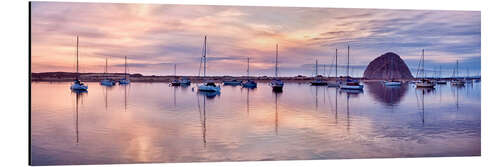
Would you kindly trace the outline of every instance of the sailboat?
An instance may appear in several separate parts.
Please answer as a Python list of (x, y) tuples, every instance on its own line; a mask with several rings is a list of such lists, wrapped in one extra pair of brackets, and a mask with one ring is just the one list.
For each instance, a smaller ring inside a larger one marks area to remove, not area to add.
[(88, 86), (84, 84), (84, 83), (79, 80), (79, 64), (78, 49), (79, 39), (77, 35), (77, 40), (76, 49), (77, 47), (76, 57), (77, 61), (76, 66), (76, 74), (77, 72), (75, 79), (73, 83), (70, 87), (71, 90), (82, 91), (86, 91), (88, 88)]
[(276, 44), (276, 51), (275, 68), (275, 77), (271, 82), (271, 86), (273, 91), (282, 91), (283, 89), (284, 84), (283, 81), (281, 81), (278, 77), (278, 44)]
[(342, 82), (338, 80), (338, 72), (337, 63), (338, 65), (337, 61), (337, 57), (338, 49), (336, 49), (335, 60), (335, 80), (334, 82), (330, 82), (326, 83), (328, 84), (328, 87), (338, 87), (340, 86)]
[[(202, 85), (198, 86), (198, 91), (211, 92), (219, 92), (220, 90), (220, 86), (214, 84), (216, 83), (213, 81), (206, 80)], [(207, 38), (205, 35), (204, 40), (204, 42), (202, 54), (202, 59), (204, 67), (203, 76), (204, 80), (206, 76), (206, 64), (207, 60), (206, 57), (207, 47), (206, 40), (207, 42)]]
[(394, 58), (395, 57), (391, 57), (390, 70), (389, 70), (391, 74), (390, 75), (391, 80), (385, 81), (384, 80), (384, 85), (387, 86), (401, 86), (402, 82), (394, 79), (393, 71), (395, 71)]
[(324, 81), (319, 77), (318, 72), (318, 60), (316, 60), (315, 69), (315, 80), (313, 81), (311, 81), (311, 85), (314, 86), (322, 86), (327, 85), (327, 82)]
[(441, 67), (440, 65), (439, 72), (439, 79), (435, 82), (438, 84), (447, 84), (447, 81), (442, 79), (442, 77), (441, 73), (442, 75), (441, 71), (442, 73)]
[(105, 72), (104, 74), (106, 78), (102, 80), (101, 80), (100, 84), (106, 86), (113, 86), (115, 85), (115, 81), (112, 80), (108, 78), (107, 72), (108, 64), (108, 58), (106, 58)]
[(342, 89), (359, 90), (363, 90), (364, 86), (360, 84), (361, 83), (357, 80), (353, 79), (349, 76), (349, 66), (350, 64), (349, 59), (350, 47), (348, 44), (348, 56), (347, 73), (347, 78), (346, 82), (341, 84), (340, 87)]
[(250, 79), (249, 66), (250, 68), (249, 63), (250, 58), (248, 56), (247, 61), (247, 81), (242, 84), (243, 87), (246, 88), (255, 88), (257, 87), (257, 83), (255, 81), (251, 80)]
[[(180, 86), (180, 81), (176, 79), (174, 79), (171, 84), (171, 86)], [(176, 64), (174, 64), (174, 78), (176, 78)]]
[(424, 59), (425, 53), (423, 48), (422, 50), (422, 70), (421, 68), (423, 75), (423, 77), (420, 82), (417, 82), (415, 83), (417, 88), (434, 88), (435, 84), (435, 83), (427, 79), (426, 80), (424, 61), (425, 63), (425, 57)]
[(120, 79), (119, 82), (120, 85), (127, 84), (131, 83), (130, 82), (130, 81), (127, 76), (128, 76), (127, 73), (127, 58), (125, 55), (125, 64), (124, 71), (125, 69), (124, 74), (124, 78)]
[(463, 86), (465, 83), (465, 81), (461, 79), (458, 79), (459, 73), (458, 59), (456, 62), (456, 67), (453, 72), (453, 77), (452, 75), (453, 80), (451, 82), (452, 85), (459, 86)]

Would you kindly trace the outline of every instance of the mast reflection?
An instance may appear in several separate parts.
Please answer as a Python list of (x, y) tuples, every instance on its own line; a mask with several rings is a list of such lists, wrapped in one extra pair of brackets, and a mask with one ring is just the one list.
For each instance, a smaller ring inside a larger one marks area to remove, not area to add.
[(72, 94), (75, 94), (75, 128), (76, 144), (79, 144), (79, 103), (81, 102), (83, 105), (83, 98), (87, 93), (87, 91), (85, 90), (71, 90)]

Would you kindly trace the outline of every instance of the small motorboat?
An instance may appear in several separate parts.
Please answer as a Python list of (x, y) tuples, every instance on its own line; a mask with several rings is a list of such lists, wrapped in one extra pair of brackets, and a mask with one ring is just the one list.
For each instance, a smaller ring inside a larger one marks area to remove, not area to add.
[(101, 80), (100, 84), (104, 86), (113, 86), (117, 83), (113, 80), (109, 79), (103, 79), (105, 80)]
[(241, 85), (245, 88), (256, 88), (257, 87), (257, 83), (255, 81), (251, 80), (248, 80)]
[(282, 91), (283, 89), (284, 84), (283, 81), (282, 81), (278, 79), (275, 79), (271, 81), (271, 86), (274, 92), (275, 91)]
[(317, 80), (311, 81), (311, 85), (314, 86), (324, 86), (328, 85), (328, 83), (320, 79), (315, 79)]
[(182, 83), (178, 80), (176, 79), (171, 82), (171, 86), (180, 86), (181, 84)]
[(238, 86), (242, 84), (242, 81), (236, 80), (230, 80), (226, 81), (223, 81), (223, 85), (234, 86)]
[(184, 77), (179, 81), (181, 85), (190, 85), (191, 83), (191, 81), (185, 77)]
[(121, 85), (125, 84), (129, 84), (130, 82), (130, 80), (125, 78), (123, 78), (119, 80), (119, 84)]
[(436, 84), (447, 84), (447, 81), (445, 80), (438, 80), (437, 79)]
[(87, 90), (88, 88), (88, 86), (87, 86), (82, 82), (78, 79), (75, 79), (73, 84), (70, 87), (70, 89), (75, 90)]
[(451, 85), (459, 85), (460, 86), (465, 84), (465, 81), (457, 79), (455, 79), (451, 81)]

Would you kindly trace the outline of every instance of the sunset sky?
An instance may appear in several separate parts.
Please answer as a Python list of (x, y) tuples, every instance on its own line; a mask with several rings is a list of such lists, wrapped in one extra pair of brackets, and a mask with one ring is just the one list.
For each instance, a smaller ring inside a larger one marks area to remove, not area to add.
[[(481, 66), (481, 17), (479, 11), (440, 11), (361, 9), (320, 8), (264, 7), (170, 5), (148, 4), (78, 3), (32, 2), (31, 11), (31, 72), (75, 71), (76, 35), (80, 37), (80, 72), (104, 72), (105, 58), (109, 58), (109, 72), (123, 72), (124, 56), (128, 56), (129, 72), (150, 75), (173, 75), (173, 64), (177, 64), (177, 75), (198, 75), (204, 34), (208, 37), (208, 64), (207, 75), (246, 75), (246, 58), (250, 57), (250, 67), (251, 75), (274, 75), (275, 44), (279, 45), (280, 76), (313, 75), (315, 59), (321, 64), (331, 65), (335, 54), (335, 48), (339, 49), (339, 66), (345, 66), (347, 62), (347, 45), (351, 46), (351, 64), (354, 68), (354, 76), (361, 76), (368, 63), (377, 57), (387, 52), (395, 52), (403, 58), (414, 73), (416, 70), (422, 49), (426, 50), (426, 68), (429, 72), (442, 66), (444, 76), (449, 76), (458, 59), (461, 72), (465, 76), (468, 68), (471, 75), (479, 75)], [(339, 74), (345, 75), (345, 68), (339, 68)], [(323, 74), (323, 67), (318, 71)]]

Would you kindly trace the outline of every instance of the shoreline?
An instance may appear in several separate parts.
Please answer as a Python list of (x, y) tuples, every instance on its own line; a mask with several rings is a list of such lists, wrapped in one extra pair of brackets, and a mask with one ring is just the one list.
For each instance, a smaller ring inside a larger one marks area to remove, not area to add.
[[(251, 77), (243, 76), (208, 76), (204, 77), (200, 76), (157, 76), (153, 75), (149, 76), (144, 76), (140, 74), (127, 74), (128, 78), (131, 82), (171, 82), (176, 79), (186, 78), (190, 80), (194, 83), (200, 83), (206, 80), (211, 80), (217, 83), (222, 83), (223, 81), (238, 80), (242, 81), (250, 79), (259, 82), (263, 82), (270, 81), (276, 78), (276, 77), (262, 76), (249, 76)], [(48, 72), (46, 73), (31, 73), (31, 82), (71, 82), (79, 75), (80, 80), (84, 82), (98, 82), (106, 78), (116, 80), (120, 80), (126, 75), (122, 73), (112, 73), (108, 74), (98, 73), (81, 73), (81, 74), (65, 72)], [(277, 78), (285, 82), (309, 82), (315, 80), (316, 78), (320, 78), (325, 81), (346, 80), (347, 77), (343, 76), (335, 77), (326, 77), (318, 76), (320, 77), (303, 76), (299, 75), (294, 77), (277, 77)], [(357, 77), (351, 77), (355, 79), (365, 82), (384, 81), (383, 79), (368, 79)], [(406, 81), (417, 80), (420, 78), (415, 78), (411, 79), (397, 79), (395, 80)], [(447, 81), (454, 79), (452, 78), (440, 78)], [(470, 77), (470, 79), (480, 79), (480, 77)]]

